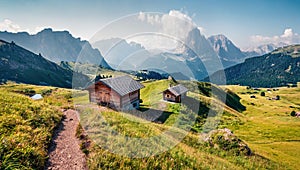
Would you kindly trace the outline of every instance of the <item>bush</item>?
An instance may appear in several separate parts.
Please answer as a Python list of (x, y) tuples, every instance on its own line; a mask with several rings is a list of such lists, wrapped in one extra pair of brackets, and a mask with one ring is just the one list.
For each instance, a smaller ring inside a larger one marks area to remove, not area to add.
[(296, 117), (296, 112), (294, 111), (293, 111), (289, 114), (294, 117), (295, 115)]
[(52, 93), (52, 89), (48, 89), (46, 90), (42, 90), (41, 93), (42, 96), (47, 96), (51, 94)]
[(261, 92), (260, 94), (261, 96), (265, 96), (265, 92)]

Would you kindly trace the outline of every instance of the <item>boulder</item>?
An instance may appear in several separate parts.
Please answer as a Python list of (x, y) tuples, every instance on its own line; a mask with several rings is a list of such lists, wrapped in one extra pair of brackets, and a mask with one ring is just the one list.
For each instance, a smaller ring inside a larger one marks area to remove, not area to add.
[(206, 137), (205, 142), (211, 147), (224, 150), (230, 152), (231, 152), (236, 155), (243, 155), (248, 156), (252, 155), (252, 151), (251, 150), (245, 142), (244, 142), (235, 135), (233, 133), (230, 129), (226, 128), (222, 129), (220, 129), (214, 130), (209, 133), (207, 139)]

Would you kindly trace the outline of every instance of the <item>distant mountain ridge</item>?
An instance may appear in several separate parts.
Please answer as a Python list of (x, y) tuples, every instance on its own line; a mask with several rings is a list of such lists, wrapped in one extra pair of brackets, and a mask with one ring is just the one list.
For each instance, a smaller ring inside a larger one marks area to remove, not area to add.
[(88, 77), (83, 75), (63, 68), (39, 55), (37, 55), (13, 43), (15, 42), (9, 43), (0, 39), (0, 82), (5, 82), (9, 80), (14, 81), (19, 83), (23, 83), (41, 85), (47, 85), (51, 86), (71, 88), (72, 86), (73, 74), (76, 78), (76, 81), (81, 82), (88, 82)]
[(198, 28), (193, 28), (188, 34), (183, 43), (178, 45), (176, 49), (165, 52), (153, 52), (146, 49), (140, 44), (133, 42), (129, 43), (125, 40), (120, 38), (114, 38), (97, 41), (92, 44), (94, 48), (98, 48), (105, 56), (105, 60), (116, 69), (131, 70), (138, 70), (158, 68), (163, 70), (173, 75), (178, 79), (195, 79), (200, 80), (212, 73), (218, 70), (223, 69), (236, 64), (242, 62), (246, 56), (242, 53), (240, 49), (235, 46), (228, 38), (223, 35), (212, 36), (207, 39), (203, 36)]
[(235, 46), (231, 40), (230, 40), (225, 36), (221, 34), (217, 35), (216, 35), (208, 37), (208, 39), (211, 45), (217, 53), (222, 61), (224, 65), (225, 68), (243, 62), (246, 57), (246, 56), (236, 45)]
[(105, 57), (106, 61), (114, 68), (117, 68), (126, 58), (134, 53), (141, 51), (146, 51), (144, 47), (140, 44), (132, 42), (130, 43), (126, 42), (126, 40), (119, 38), (112, 38), (110, 39), (100, 40), (93, 43), (92, 44), (93, 47), (99, 49)]
[[(261, 56), (255, 57), (250, 58), (245, 60), (245, 62), (231, 67), (224, 70), (226, 77), (227, 84), (237, 84), (250, 86), (257, 87), (273, 87), (284, 86), (288, 84), (295, 84), (300, 81), (300, 45), (292, 45), (279, 48), (267, 54)], [(215, 79), (223, 79), (220, 76), (221, 70), (211, 75)], [(207, 77), (204, 81), (210, 81)]]
[[(101, 40), (94, 43), (93, 44), (94, 47), (100, 49), (104, 53), (107, 60), (115, 69), (124, 70), (130, 70), (134, 71), (145, 70), (159, 69), (171, 75), (172, 73), (175, 79), (195, 79), (199, 80), (202, 79), (208, 75), (202, 62), (200, 58), (196, 56), (190, 56), (184, 51), (181, 53), (177, 51), (173, 52), (157, 52), (149, 51), (139, 44), (133, 42), (129, 43), (125, 40), (118, 38), (112, 38), (114, 39)], [(181, 76), (176, 76), (180, 74), (173, 74), (173, 73), (181, 72)], [(211, 48), (208, 42), (205, 43)], [(211, 50), (214, 54), (216, 53), (212, 50)], [(200, 50), (201, 54), (204, 52)]]
[(276, 49), (280, 47), (288, 46), (289, 45), (285, 43), (281, 43), (275, 44), (277, 45), (270, 43), (272, 44), (267, 44), (256, 46), (258, 47), (253, 47), (248, 49), (243, 52), (247, 57), (251, 57), (263, 55), (271, 52)]
[(81, 62), (86, 62), (90, 63), (97, 64), (105, 68), (111, 68), (106, 62), (99, 51), (97, 49), (93, 49), (89, 42), (80, 40), (80, 38), (75, 38), (67, 31), (54, 31), (49, 28), (43, 30), (37, 34), (31, 35), (26, 32), (10, 33), (5, 31), (0, 33), (0, 38), (8, 42), (12, 42), (13, 41), (17, 44), (37, 54), (40, 54), (47, 59), (54, 62), (67, 61), (74, 61), (78, 60)]

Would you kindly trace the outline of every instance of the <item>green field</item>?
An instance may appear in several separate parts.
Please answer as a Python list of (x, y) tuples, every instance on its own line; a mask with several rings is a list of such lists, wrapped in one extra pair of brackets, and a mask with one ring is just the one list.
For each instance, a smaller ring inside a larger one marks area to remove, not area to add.
[[(279, 90), (273, 91), (274, 90), (267, 91), (267, 89), (251, 90), (247, 90), (246, 87), (236, 86), (226, 86), (230, 89), (238, 94), (242, 99), (241, 101), (248, 109), (242, 113), (246, 116), (243, 118), (244, 124), (240, 126), (229, 126), (241, 139), (245, 140), (254, 151), (259, 154), (273, 161), (283, 164), (286, 169), (299, 169), (300, 165), (297, 158), (299, 158), (300, 154), (300, 119), (295, 117), (290, 116), (291, 111), (300, 111), (300, 88), (279, 88)], [(280, 96), (280, 100), (268, 100), (267, 97), (272, 98), (278, 95)], [(261, 91), (265, 92), (266, 96), (260, 96)], [(249, 98), (253, 93), (257, 98)]]
[[(141, 97), (143, 101), (140, 112), (132, 112), (124, 113), (101, 107), (99, 112), (99, 106), (87, 103), (88, 97), (86, 91), (74, 91), (60, 88), (19, 84), (8, 84), (0, 86), (0, 97), (1, 101), (0, 114), (0, 169), (41, 169), (45, 163), (48, 145), (51, 139), (53, 130), (61, 120), (62, 116), (60, 109), (74, 108), (74, 101), (81, 114), (81, 125), (88, 135), (82, 142), (81, 148), (87, 155), (89, 169), (208, 169), (299, 169), (298, 159), (300, 147), (300, 119), (290, 116), (291, 111), (300, 111), (300, 88), (280, 88), (276, 91), (264, 89), (255, 90), (240, 86), (217, 87), (207, 83), (191, 82), (180, 82), (189, 88), (187, 102), (180, 104), (173, 104), (161, 101), (162, 96), (161, 92), (174, 82), (166, 80), (144, 82), (145, 88), (141, 90)], [(216, 120), (218, 129), (229, 128), (235, 133), (234, 140), (225, 141), (220, 134), (214, 135), (210, 143), (202, 140), (202, 132), (213, 126)], [(163, 115), (158, 119), (159, 123), (150, 122), (132, 115), (144, 116), (158, 111)], [(45, 97), (38, 101), (31, 100), (27, 95), (41, 92)], [(242, 143), (247, 144), (253, 153), (248, 156), (238, 145)], [(207, 115), (210, 108), (217, 116), (212, 118)], [(148, 142), (140, 143), (130, 138), (144, 139)], [(220, 96), (227, 93), (227, 99), (220, 102)], [(280, 100), (267, 100), (267, 98), (273, 98), (278, 95), (280, 96)], [(263, 90), (267, 96), (259, 95)], [(210, 88), (214, 88), (215, 93), (211, 93)], [(188, 124), (190, 120), (194, 120), (194, 124)], [(257, 98), (249, 98), (254, 94)]]
[[(27, 85), (8, 84), (0, 86), (0, 155), (0, 169), (43, 169), (47, 157), (48, 145), (51, 140), (53, 131), (62, 118), (61, 108), (67, 108), (71, 106), (68, 100), (71, 94), (69, 90), (62, 89), (51, 87)], [(32, 100), (25, 94), (30, 94), (32, 93), (40, 93), (44, 94), (44, 99), (36, 101)]]
[[(227, 89), (228, 98), (224, 104), (218, 100), (218, 94), (211, 94), (209, 91), (210, 85), (201, 83), (197, 83), (191, 84), (189, 88), (195, 88), (199, 86), (201, 89), (201, 93), (194, 90), (188, 93), (190, 101), (198, 101), (200, 108), (196, 114), (189, 103), (181, 104), (162, 103), (161, 99), (162, 97), (161, 91), (167, 88), (171, 82), (166, 80), (159, 81), (149, 81), (144, 83), (145, 88), (141, 90), (141, 97), (143, 100), (141, 111), (147, 114), (146, 110), (155, 110), (162, 109), (161, 112), (171, 113), (164, 123), (160, 124), (149, 122), (131, 115), (135, 113), (124, 113), (102, 108), (99, 113), (98, 105), (86, 105), (87, 107), (77, 106), (81, 114), (81, 123), (92, 141), (92, 145), (88, 148), (84, 148), (88, 153), (88, 164), (91, 169), (107, 168), (118, 169), (284, 169), (283, 164), (268, 159), (255, 152), (250, 157), (238, 151), (236, 143), (232, 143), (217, 139), (218, 145), (211, 147), (208, 143), (201, 140), (201, 132), (206, 121), (213, 121), (205, 116), (209, 108), (212, 101), (224, 108), (224, 114), (219, 117), (220, 121), (219, 128), (223, 128), (232, 125), (237, 126), (242, 123), (246, 119), (243, 114), (236, 110), (245, 109), (240, 106), (235, 109), (228, 106), (236, 103), (240, 99), (236, 95)], [(191, 125), (186, 126), (187, 121), (191, 116), (195, 116), (196, 123)], [(136, 138), (149, 139), (144, 144), (131, 138)], [(219, 92), (223, 90), (215, 86), (212, 88), (218, 88)], [(163, 151), (157, 155), (156, 151)], [(218, 107), (212, 110), (218, 111)], [(173, 144), (175, 147), (168, 147)], [(191, 128), (192, 131), (186, 132)], [(178, 140), (179, 137), (183, 137), (182, 139)]]

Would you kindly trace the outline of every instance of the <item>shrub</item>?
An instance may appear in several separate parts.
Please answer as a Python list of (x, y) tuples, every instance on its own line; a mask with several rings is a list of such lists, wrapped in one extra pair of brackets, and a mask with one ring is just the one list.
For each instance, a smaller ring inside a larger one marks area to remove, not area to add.
[(265, 96), (265, 92), (261, 92), (260, 94), (261, 96)]
[(296, 117), (296, 112), (294, 111), (293, 111), (289, 114), (294, 117), (295, 115)]
[(52, 93), (52, 89), (44, 89), (46, 90), (42, 90), (41, 93), (42, 96), (50, 95)]

